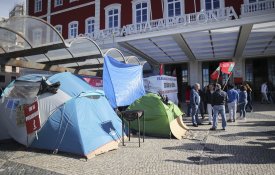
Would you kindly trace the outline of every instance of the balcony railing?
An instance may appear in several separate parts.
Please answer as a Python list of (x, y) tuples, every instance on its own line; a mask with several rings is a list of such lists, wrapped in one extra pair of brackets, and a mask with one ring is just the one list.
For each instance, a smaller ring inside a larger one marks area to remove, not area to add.
[(246, 4), (242, 4), (241, 8), (242, 16), (251, 16), (259, 14), (269, 13), (271, 12), (275, 12), (275, 0), (266, 0), (268, 1), (263, 1), (259, 2)]

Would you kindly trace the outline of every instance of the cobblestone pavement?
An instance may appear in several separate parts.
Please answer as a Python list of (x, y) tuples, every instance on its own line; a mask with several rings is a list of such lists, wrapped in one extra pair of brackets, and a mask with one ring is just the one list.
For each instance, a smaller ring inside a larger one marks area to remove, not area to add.
[[(60, 153), (55, 155), (47, 151), (40, 151), (26, 148), (14, 142), (0, 143), (0, 174), (91, 174), (100, 175), (137, 174), (139, 175), (150, 174), (154, 175), (159, 174), (189, 175), (194, 174), (230, 174), (239, 175), (246, 174), (257, 175), (261, 174), (268, 175), (275, 175), (275, 107), (273, 104), (274, 109), (268, 112), (259, 110), (253, 113), (249, 113), (246, 121), (238, 121), (234, 123), (228, 123), (226, 130), (209, 131), (210, 126), (207, 123), (207, 119), (203, 122), (206, 124), (196, 128), (190, 127), (189, 139), (182, 140), (147, 137), (139, 149), (137, 139), (133, 138), (131, 142), (127, 142), (125, 147), (121, 146), (116, 150), (97, 156), (87, 161), (83, 158), (68, 154)], [(184, 118), (185, 122), (190, 126), (190, 118)]]

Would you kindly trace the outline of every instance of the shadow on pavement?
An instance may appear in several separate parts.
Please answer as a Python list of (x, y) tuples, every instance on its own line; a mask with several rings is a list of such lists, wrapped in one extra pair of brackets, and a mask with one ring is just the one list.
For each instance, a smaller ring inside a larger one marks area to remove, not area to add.
[(252, 121), (246, 121), (242, 123), (237, 123), (239, 124), (234, 126), (237, 126), (245, 127), (258, 126), (275, 126), (275, 121), (259, 121), (261, 120), (255, 121), (256, 120)]
[[(29, 157), (27, 158), (34, 157), (43, 155), (53, 155), (53, 151), (47, 150), (38, 149), (25, 147), (26, 146), (22, 145), (11, 139), (9, 140), (0, 141), (0, 158), (3, 159), (9, 159), (17, 151), (26, 151), (29, 153), (35, 153), (33, 154), (26, 154), (20, 157), (16, 157), (16, 159), (25, 158)], [(62, 152), (58, 152), (57, 155), (66, 157), (74, 159), (84, 159), (84, 157), (73, 154)]]
[(233, 164), (231, 163), (238, 164), (270, 164), (275, 163), (275, 134), (273, 137), (274, 131), (269, 133), (265, 132), (264, 133), (260, 132), (246, 132), (234, 134), (229, 134), (220, 136), (218, 137), (223, 137), (228, 139), (231, 138), (235, 141), (239, 139), (233, 138), (238, 136), (242, 137), (246, 137), (261, 136), (266, 137), (261, 139), (254, 139), (257, 141), (250, 141), (246, 143), (250, 145), (223, 145), (203, 143), (197, 144), (199, 143), (193, 143), (183, 144), (182, 146), (170, 147), (164, 147), (163, 149), (167, 150), (171, 150), (192, 152), (198, 155), (196, 156), (191, 156), (184, 160), (174, 160), (168, 159), (164, 161), (169, 161), (178, 163), (189, 164), (198, 164), (202, 165), (215, 164)]

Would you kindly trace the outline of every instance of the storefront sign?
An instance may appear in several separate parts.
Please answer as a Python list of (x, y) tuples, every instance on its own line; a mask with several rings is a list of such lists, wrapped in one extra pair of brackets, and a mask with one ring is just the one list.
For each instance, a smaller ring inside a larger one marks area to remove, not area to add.
[[(148, 22), (141, 23), (131, 24), (124, 26), (121, 28), (117, 28), (107, 29), (85, 34), (86, 37), (89, 37), (95, 40), (98, 40), (106, 38), (121, 37), (133, 34), (136, 34), (149, 32), (163, 30), (173, 27), (177, 27), (190, 25), (197, 24), (203, 24), (211, 22), (228, 20), (233, 19), (238, 19), (238, 16), (233, 7), (225, 7), (227, 8), (223, 8), (211, 10), (206, 10), (208, 11), (203, 10), (199, 12), (195, 13), (187, 14), (180, 16), (166, 18), (148, 21)], [(83, 37), (83, 34), (78, 35)]]
[(41, 128), (40, 123), (40, 118), (39, 114), (38, 101), (36, 101), (30, 105), (28, 105), (24, 106), (24, 113), (26, 122), (27, 134), (30, 134), (36, 131)]
[(165, 96), (167, 95), (168, 99), (175, 103), (176, 104), (178, 104), (178, 100), (177, 96), (178, 90), (177, 85), (177, 81), (176, 77), (172, 77), (163, 75), (161, 76), (153, 76), (146, 78), (144, 78), (144, 86), (146, 91), (158, 94), (159, 93)]

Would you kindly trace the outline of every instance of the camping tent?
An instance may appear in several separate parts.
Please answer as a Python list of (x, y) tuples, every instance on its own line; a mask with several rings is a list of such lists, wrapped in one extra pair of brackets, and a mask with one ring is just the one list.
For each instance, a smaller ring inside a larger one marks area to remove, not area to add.
[(142, 67), (141, 65), (125, 64), (118, 61), (109, 56), (106, 55), (104, 58), (103, 77), (103, 88), (107, 98), (113, 108), (116, 108), (122, 106), (127, 106), (131, 104), (137, 99), (141, 97), (145, 94), (145, 92), (143, 84)]
[[(59, 81), (61, 85), (55, 94), (47, 92), (37, 96), (41, 83), (42, 75), (29, 75), (21, 77), (12, 83), (5, 89), (0, 106), (1, 115), (0, 120), (6, 127), (6, 131), (11, 138), (24, 145), (36, 148), (57, 151), (57, 150), (76, 154), (84, 156), (88, 158), (101, 153), (117, 148), (121, 135), (121, 120), (112, 109), (104, 95), (103, 91), (95, 90), (88, 84), (79, 78), (69, 73), (59, 73), (47, 78), (48, 83), (54, 83)], [(27, 106), (25, 104), (33, 104), (37, 102), (38, 106), (38, 117), (41, 128), (35, 132), (28, 133), (28, 122), (27, 118), (34, 117), (34, 113), (28, 116), (22, 112), (22, 108), (27, 109), (33, 109), (33, 105)]]
[[(131, 105), (128, 108), (128, 110), (144, 110), (145, 124), (145, 134), (148, 135), (164, 137), (171, 137), (172, 133), (177, 139), (181, 139), (185, 135), (188, 128), (182, 121), (182, 117), (183, 113), (181, 111), (174, 103), (170, 102), (166, 105), (161, 99), (161, 97), (155, 94), (151, 93), (150, 93), (137, 100)], [(132, 122), (130, 128), (136, 130), (137, 130), (137, 124), (134, 122)]]

